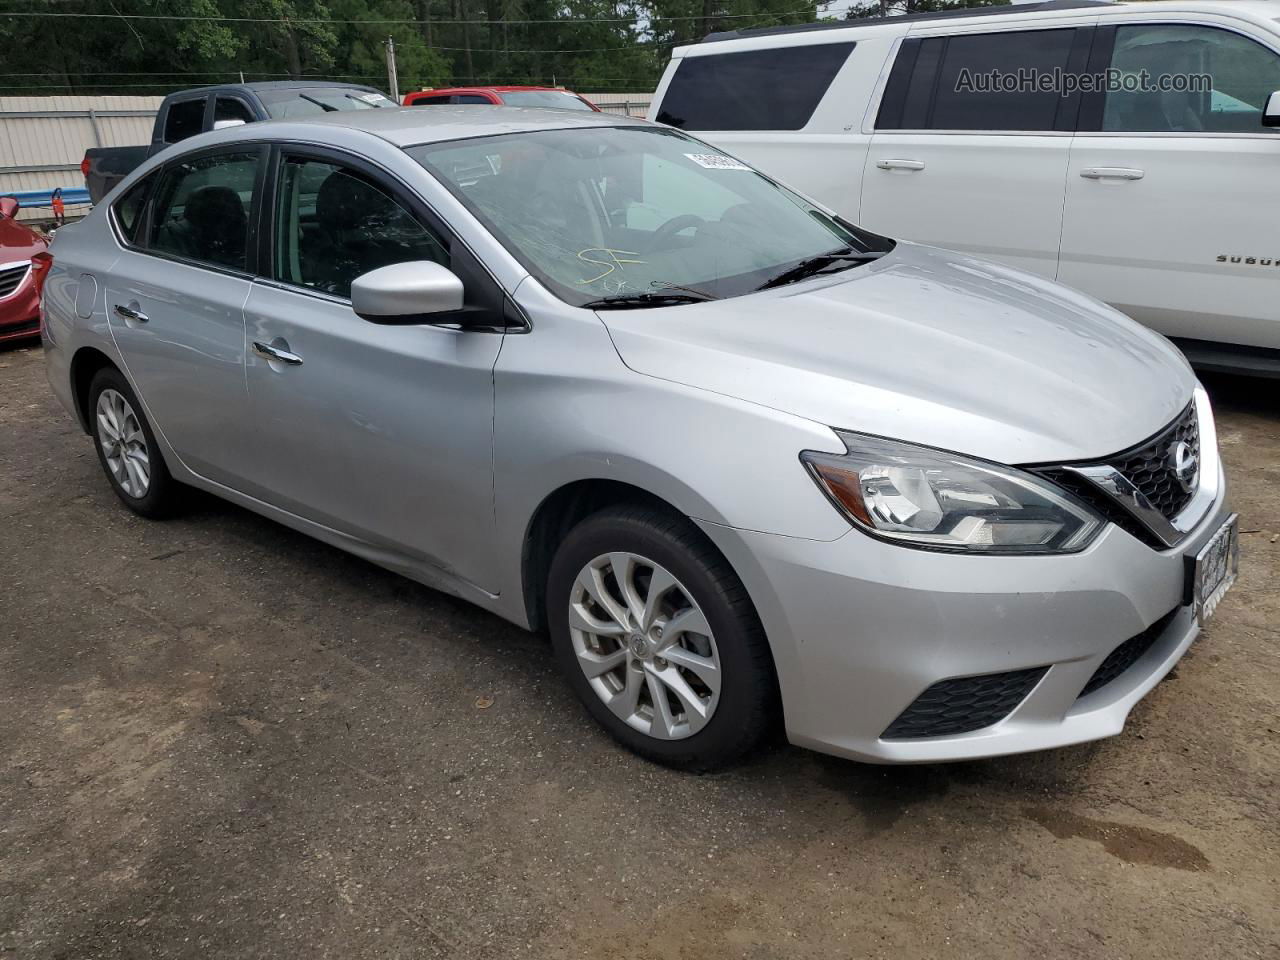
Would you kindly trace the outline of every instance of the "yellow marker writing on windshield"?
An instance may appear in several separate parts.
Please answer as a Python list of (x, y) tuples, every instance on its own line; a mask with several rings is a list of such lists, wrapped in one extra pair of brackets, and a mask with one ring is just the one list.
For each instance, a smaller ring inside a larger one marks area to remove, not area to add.
[[(643, 260), (626, 258), (639, 256), (638, 252), (612, 249), (608, 248), (586, 248), (577, 254), (578, 258), (586, 262), (607, 268), (602, 273), (590, 279), (578, 281), (582, 284), (588, 284), (596, 282), (619, 269), (624, 269), (624, 264), (644, 264)], [(595, 259), (587, 254), (604, 255), (605, 259)]]

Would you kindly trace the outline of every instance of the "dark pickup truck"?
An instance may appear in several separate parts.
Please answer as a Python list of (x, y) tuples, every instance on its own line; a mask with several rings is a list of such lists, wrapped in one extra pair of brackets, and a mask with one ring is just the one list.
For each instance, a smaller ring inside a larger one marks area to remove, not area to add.
[(91, 200), (95, 205), (120, 181), (147, 158), (173, 144), (202, 132), (262, 120), (295, 118), (336, 111), (396, 107), (396, 103), (373, 87), (314, 81), (282, 81), (200, 87), (167, 95), (157, 113), (151, 143), (143, 146), (90, 148), (80, 164)]

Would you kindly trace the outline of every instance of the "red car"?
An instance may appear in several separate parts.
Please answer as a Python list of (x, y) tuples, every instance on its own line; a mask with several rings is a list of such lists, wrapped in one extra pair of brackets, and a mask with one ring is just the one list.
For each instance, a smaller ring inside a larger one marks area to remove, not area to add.
[(0, 197), (0, 342), (34, 336), (39, 333), (39, 302), (41, 286), (53, 259), (47, 251), (47, 242), (37, 233), (15, 220), (20, 204), (14, 197)]
[(443, 88), (407, 93), (403, 98), (403, 106), (412, 106), (452, 104), (483, 104), (598, 111), (598, 107), (576, 93), (560, 88), (532, 86), (488, 86)]

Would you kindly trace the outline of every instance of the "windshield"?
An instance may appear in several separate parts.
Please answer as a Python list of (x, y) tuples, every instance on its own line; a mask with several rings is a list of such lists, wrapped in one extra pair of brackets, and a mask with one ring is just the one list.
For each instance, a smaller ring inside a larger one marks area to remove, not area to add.
[(510, 91), (499, 93), (505, 105), (515, 106), (555, 108), (590, 111), (591, 107), (578, 96), (564, 91)]
[(319, 87), (264, 91), (259, 91), (258, 95), (272, 119), (298, 118), (318, 115), (329, 112), (396, 107), (395, 103), (377, 91), (354, 88), (330, 88)]
[(613, 126), (510, 134), (416, 146), (407, 151), (465, 203), (528, 269), (564, 300), (579, 306), (605, 297), (652, 293), (681, 285), (718, 298), (756, 291), (789, 267), (834, 251), (883, 251), (893, 244), (837, 220), (742, 163), (676, 130)]

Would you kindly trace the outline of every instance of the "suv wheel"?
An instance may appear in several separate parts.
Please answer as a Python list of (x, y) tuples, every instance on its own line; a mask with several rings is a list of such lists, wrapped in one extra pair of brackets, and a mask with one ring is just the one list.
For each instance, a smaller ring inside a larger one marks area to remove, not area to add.
[(548, 617), (557, 658), (570, 683), (591, 714), (620, 742), (648, 759), (684, 769), (706, 770), (730, 764), (758, 743), (768, 727), (776, 692), (771, 659), (762, 627), (740, 580), (706, 538), (688, 520), (646, 507), (608, 508), (584, 520), (569, 533), (555, 556), (548, 580)]

